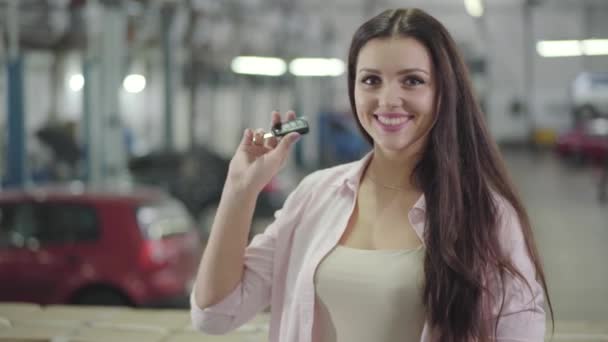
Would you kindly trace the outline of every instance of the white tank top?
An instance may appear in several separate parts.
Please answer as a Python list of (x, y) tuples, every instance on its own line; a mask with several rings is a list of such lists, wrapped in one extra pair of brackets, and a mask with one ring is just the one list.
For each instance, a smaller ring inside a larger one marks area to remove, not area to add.
[(315, 274), (316, 301), (313, 333), (315, 342), (368, 342), (419, 341), (424, 324), (425, 312), (422, 297), (424, 247), (404, 250), (369, 250), (350, 248), (338, 244), (319, 265)]

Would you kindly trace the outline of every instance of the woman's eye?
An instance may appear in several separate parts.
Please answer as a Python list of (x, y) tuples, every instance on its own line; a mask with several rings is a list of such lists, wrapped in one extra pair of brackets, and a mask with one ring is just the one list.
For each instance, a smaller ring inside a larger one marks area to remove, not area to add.
[(415, 86), (419, 85), (424, 84), (424, 81), (418, 78), (414, 77), (409, 77), (404, 80), (404, 84), (408, 86)]
[(380, 81), (378, 77), (376, 76), (367, 76), (361, 79), (361, 83), (368, 85), (375, 85), (379, 83)]

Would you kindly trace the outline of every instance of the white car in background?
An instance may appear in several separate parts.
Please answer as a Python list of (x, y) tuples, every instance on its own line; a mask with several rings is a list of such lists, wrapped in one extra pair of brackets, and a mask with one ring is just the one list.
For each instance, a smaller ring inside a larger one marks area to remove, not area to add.
[(578, 75), (575, 79), (572, 85), (572, 97), (574, 113), (577, 119), (584, 120), (600, 117), (608, 117), (608, 72), (585, 72)]

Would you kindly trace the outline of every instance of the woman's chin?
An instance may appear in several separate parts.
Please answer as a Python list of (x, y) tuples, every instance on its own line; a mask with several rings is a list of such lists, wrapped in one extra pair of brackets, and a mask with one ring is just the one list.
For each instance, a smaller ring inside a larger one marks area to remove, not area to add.
[(388, 154), (398, 154), (403, 153), (407, 151), (409, 146), (408, 142), (383, 141), (376, 141), (375, 145), (377, 149), (380, 149), (383, 153)]

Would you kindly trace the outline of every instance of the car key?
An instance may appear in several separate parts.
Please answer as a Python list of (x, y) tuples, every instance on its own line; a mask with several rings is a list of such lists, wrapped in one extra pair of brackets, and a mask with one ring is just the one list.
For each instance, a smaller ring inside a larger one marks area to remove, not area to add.
[(282, 137), (292, 132), (296, 132), (300, 134), (305, 134), (309, 132), (309, 125), (305, 118), (296, 118), (296, 119), (283, 123), (279, 123), (274, 125), (269, 133), (264, 134), (264, 139), (272, 137)]

